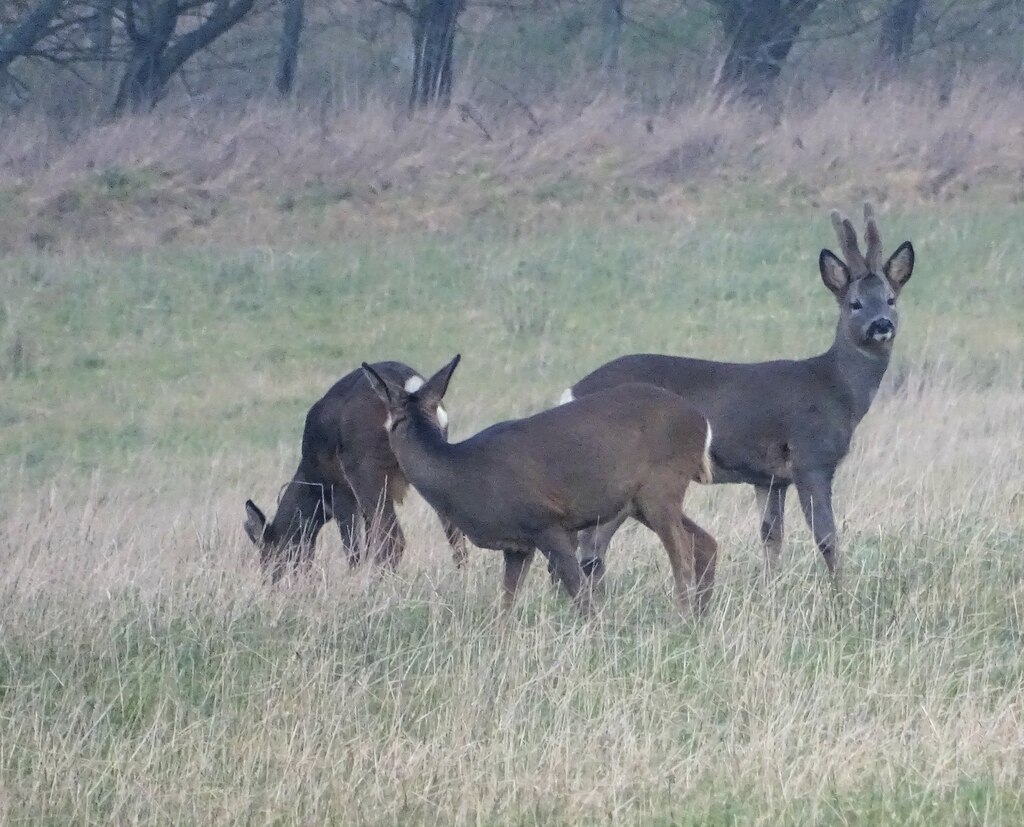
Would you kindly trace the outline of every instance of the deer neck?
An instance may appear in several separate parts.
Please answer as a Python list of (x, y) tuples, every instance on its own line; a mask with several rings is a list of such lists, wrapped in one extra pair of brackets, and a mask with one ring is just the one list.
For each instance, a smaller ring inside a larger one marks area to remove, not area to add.
[(437, 507), (433, 501), (438, 495), (451, 488), (457, 476), (452, 455), (452, 447), (435, 426), (416, 416), (411, 416), (407, 425), (391, 434), (391, 446), (407, 479), (431, 504)]
[(843, 391), (848, 401), (854, 423), (859, 422), (869, 409), (889, 364), (891, 352), (891, 343), (871, 348), (862, 347), (853, 342), (840, 324), (833, 345), (824, 356), (829, 365), (834, 384)]
[(333, 505), (331, 501), (332, 493), (329, 486), (308, 480), (300, 468), (293, 480), (287, 483), (280, 499), (273, 523), (278, 534), (286, 543), (313, 542), (328, 518)]

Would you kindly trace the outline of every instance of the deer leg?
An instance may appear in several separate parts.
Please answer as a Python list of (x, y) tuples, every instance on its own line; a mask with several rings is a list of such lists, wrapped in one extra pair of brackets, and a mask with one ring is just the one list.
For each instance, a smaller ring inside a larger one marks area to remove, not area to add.
[(502, 613), (508, 613), (513, 607), (518, 589), (522, 583), (536, 553), (532, 549), (526, 552), (520, 551), (504, 551), (504, 567), (502, 601)]
[(385, 497), (370, 522), (370, 545), (377, 548), (375, 560), (378, 565), (385, 566), (391, 569), (396, 569), (404, 554), (405, 544), (404, 534), (398, 521), (393, 502), (390, 497)]
[(691, 592), (695, 581), (695, 535), (685, 528), (679, 508), (681, 499), (670, 504), (658, 504), (654, 507), (642, 507), (643, 520), (659, 537), (668, 555), (675, 585), (675, 594), (681, 613), (686, 617), (692, 613), (694, 602)]
[(605, 566), (604, 559), (612, 538), (629, 515), (629, 510), (624, 510), (604, 523), (601, 523), (581, 533), (580, 552), (582, 570), (587, 576), (593, 580), (592, 587), (596, 588), (601, 585), (605, 572)]
[(755, 485), (754, 489), (760, 518), (760, 535), (765, 554), (765, 574), (768, 579), (779, 569), (784, 531), (784, 516), (785, 500), (788, 489), (788, 483), (773, 483), (769, 486)]
[(794, 479), (805, 518), (811, 529), (818, 547), (832, 576), (834, 584), (838, 589), (841, 583), (842, 567), (832, 504), (832, 470), (814, 470), (794, 474)]
[[(549, 560), (547, 564), (547, 569), (551, 585), (557, 588), (561, 583), (561, 581), (557, 571), (553, 563)], [(583, 532), (570, 532), (570, 540), (574, 548), (574, 549), (579, 547), (579, 539)]]
[(337, 523), (341, 539), (343, 550), (347, 558), (350, 568), (357, 566), (361, 560), (361, 549), (357, 534), (359, 525), (363, 522), (356, 497), (348, 484), (333, 486), (334, 504), (333, 517)]
[(717, 557), (717, 543), (715, 538), (684, 514), (682, 518), (683, 529), (689, 536), (693, 551), (695, 571), (697, 609), (699, 613), (704, 613), (708, 608), (712, 595), (714, 583)]
[(366, 527), (366, 537), (367, 547), (373, 550), (376, 564), (393, 569), (397, 567), (404, 553), (405, 538), (397, 519), (393, 501), (388, 491), (386, 475), (378, 469), (361, 467), (350, 472), (346, 468), (346, 477), (351, 485)]
[(554, 570), (581, 613), (587, 615), (592, 612), (590, 588), (584, 588), (584, 576), (577, 557), (573, 533), (558, 529), (553, 529), (544, 533), (537, 541), (537, 548), (547, 557), (549, 564)]
[(464, 534), (446, 518), (439, 515), (440, 522), (448, 542), (451, 547), (453, 560), (457, 570), (463, 567), (468, 558), (467, 540)]

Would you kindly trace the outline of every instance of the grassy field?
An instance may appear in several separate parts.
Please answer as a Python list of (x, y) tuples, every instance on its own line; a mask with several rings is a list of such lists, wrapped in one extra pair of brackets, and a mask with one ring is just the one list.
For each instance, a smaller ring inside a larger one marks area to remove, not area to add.
[(916, 272), (901, 300), (903, 321), (892, 369), (836, 483), (851, 591), (837, 608), (792, 497), (783, 578), (772, 590), (761, 584), (752, 492), (732, 487), (693, 490), (688, 511), (719, 538), (721, 551), (715, 607), (699, 624), (681, 623), (671, 606), (667, 560), (651, 534), (629, 528), (613, 544), (605, 608), (584, 624), (536, 567), (510, 627), (495, 623), (500, 556), (479, 550), (465, 573), (455, 572), (436, 522), (415, 496), (400, 511), (412, 542), (397, 576), (346, 570), (334, 532), (324, 531), (314, 577), (272, 592), (261, 584), (240, 522), (246, 496), (268, 507), (295, 464), (304, 411), (332, 381), (364, 360), (397, 358), (427, 373), (460, 350), (465, 358), (448, 397), (454, 436), (552, 404), (564, 387), (614, 354), (648, 350), (740, 359), (811, 355), (830, 342), (836, 312), (815, 268), (819, 248), (836, 244), (822, 209), (778, 208), (762, 197), (715, 208), (694, 222), (562, 220), (531, 230), (480, 220), (438, 233), (377, 231), (314, 246), (162, 246), (126, 252), (10, 252), (0, 259), (0, 531), (0, 823), (268, 823), (1019, 824), (1024, 818), (1024, 278), (1024, 207), (986, 201), (885, 210), (886, 250), (909, 237), (919, 253)]

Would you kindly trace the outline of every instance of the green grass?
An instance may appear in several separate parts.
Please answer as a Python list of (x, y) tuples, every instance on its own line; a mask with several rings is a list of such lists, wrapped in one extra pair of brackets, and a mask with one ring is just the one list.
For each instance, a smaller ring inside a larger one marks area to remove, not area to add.
[(826, 216), (737, 204), (691, 226), (566, 220), (530, 233), (481, 220), (446, 234), (376, 234), (309, 249), (164, 248), (127, 254), (9, 255), (1, 259), (0, 529), (6, 559), (0, 590), (0, 822), (274, 823), (1017, 824), (1022, 820), (1024, 645), (1024, 434), (1020, 417), (1024, 359), (1021, 208), (973, 205), (885, 214), (886, 247), (912, 238), (918, 267), (900, 302), (903, 318), (891, 379), (864, 423), (837, 486), (852, 588), (837, 605), (792, 500), (783, 579), (773, 590), (760, 583), (750, 492), (730, 488), (693, 490), (687, 510), (718, 537), (722, 548), (715, 606), (702, 623), (682, 623), (671, 608), (664, 555), (646, 532), (630, 528), (616, 540), (602, 613), (584, 625), (536, 567), (509, 627), (495, 621), (499, 555), (478, 551), (465, 574), (453, 571), (437, 524), (417, 499), (402, 507), (411, 546), (397, 576), (348, 571), (328, 530), (312, 578), (272, 591), (261, 584), (240, 525), (245, 497), (267, 504), (296, 461), (303, 414), (330, 383), (363, 360), (397, 358), (430, 372), (459, 350), (465, 355), (448, 400), (456, 439), (488, 423), (548, 406), (567, 385), (614, 354), (645, 349), (742, 360), (809, 355), (829, 344), (836, 311), (815, 270), (818, 249), (833, 242)]
[[(694, 228), (648, 225), (632, 229), (565, 226), (550, 234), (511, 238), (488, 226), (471, 227), (460, 237), (415, 236), (387, 242), (375, 238), (322, 249), (225, 251), (176, 249), (117, 257), (9, 257), (2, 263), (7, 309), (0, 326), (5, 343), (8, 386), (1, 415), (10, 436), (0, 449), (0, 464), (37, 467), (41, 473), (124, 460), (146, 447), (196, 458), (237, 438), (243, 421), (248, 443), (267, 447), (297, 432), (303, 411), (332, 381), (366, 359), (399, 358), (430, 372), (458, 350), (467, 356), (451, 397), (453, 406), (470, 412), (454, 422), (457, 432), (550, 403), (565, 386), (606, 359), (627, 351), (686, 352), (731, 360), (810, 355), (828, 346), (834, 308), (816, 273), (816, 251), (831, 240), (819, 215), (787, 214)], [(906, 334), (900, 338), (896, 371), (931, 360), (950, 360), (967, 381), (980, 385), (1024, 355), (1018, 321), (1024, 316), (1024, 290), (1012, 264), (1023, 252), (1013, 230), (1023, 215), (1020, 209), (980, 210), (965, 216), (898, 215), (887, 222), (921, 247), (917, 272), (903, 300)], [(16, 364), (9, 344), (17, 334), (22, 354)]]

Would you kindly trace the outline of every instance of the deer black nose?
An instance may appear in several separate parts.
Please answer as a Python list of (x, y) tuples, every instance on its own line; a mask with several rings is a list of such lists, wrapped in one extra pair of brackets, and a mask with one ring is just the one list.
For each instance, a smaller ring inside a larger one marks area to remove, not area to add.
[(895, 325), (889, 318), (880, 318), (873, 321), (869, 327), (867, 332), (869, 337), (876, 340), (886, 340), (893, 337), (895, 330)]

